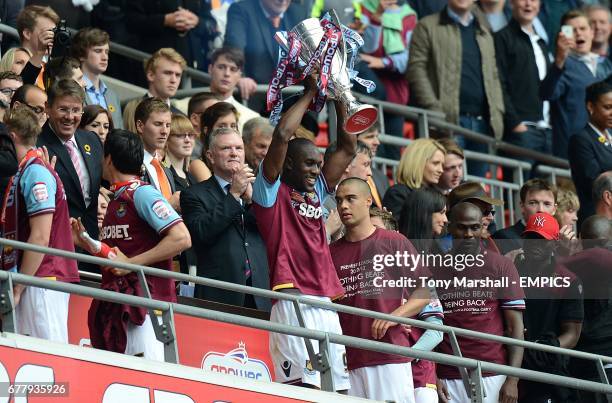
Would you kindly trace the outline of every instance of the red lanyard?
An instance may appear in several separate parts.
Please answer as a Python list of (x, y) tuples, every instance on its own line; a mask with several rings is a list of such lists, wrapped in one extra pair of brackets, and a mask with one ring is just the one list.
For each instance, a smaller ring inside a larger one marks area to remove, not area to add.
[(133, 178), (126, 181), (122, 181), (118, 182), (112, 184), (110, 188), (111, 192), (115, 192), (119, 189), (123, 187), (128, 186), (134, 183), (139, 182), (140, 182), (140, 180), (136, 178)]

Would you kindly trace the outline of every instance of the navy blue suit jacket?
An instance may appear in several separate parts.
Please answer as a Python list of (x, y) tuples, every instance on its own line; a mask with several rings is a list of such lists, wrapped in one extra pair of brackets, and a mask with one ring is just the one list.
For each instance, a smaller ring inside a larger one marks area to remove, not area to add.
[(580, 209), (578, 213), (578, 221), (579, 225), (587, 218), (595, 213), (595, 202), (592, 197), (592, 189), (593, 183), (599, 174), (607, 171), (612, 170), (612, 144), (606, 145), (599, 141), (599, 136), (588, 124), (580, 133), (570, 138), (569, 149), (569, 159), (573, 182), (575, 184), (580, 203)]

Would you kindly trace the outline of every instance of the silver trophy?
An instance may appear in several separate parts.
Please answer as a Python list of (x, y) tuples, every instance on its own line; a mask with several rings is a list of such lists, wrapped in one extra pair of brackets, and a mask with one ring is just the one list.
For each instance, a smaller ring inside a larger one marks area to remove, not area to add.
[[(359, 103), (350, 91), (352, 86), (347, 61), (347, 51), (344, 38), (341, 34), (340, 42), (332, 60), (328, 86), (328, 98), (340, 102), (344, 109), (347, 117), (343, 127), (346, 133), (353, 134), (361, 133), (369, 128), (377, 121), (378, 109), (371, 105)], [(296, 25), (291, 31), (301, 43), (300, 60), (307, 64), (316, 52), (320, 42), (325, 33), (318, 18), (309, 18)], [(284, 35), (277, 33), (274, 37), (284, 50), (289, 51), (289, 45)], [(335, 11), (330, 10), (331, 22), (341, 29), (341, 25)], [(321, 57), (325, 54), (324, 48)]]

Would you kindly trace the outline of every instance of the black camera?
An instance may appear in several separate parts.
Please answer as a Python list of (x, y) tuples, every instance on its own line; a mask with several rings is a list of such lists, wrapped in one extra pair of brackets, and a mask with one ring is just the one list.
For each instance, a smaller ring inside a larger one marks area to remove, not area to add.
[(70, 52), (71, 40), (71, 36), (70, 32), (66, 26), (66, 20), (61, 20), (57, 26), (53, 30), (54, 35), (53, 42), (53, 48), (52, 52), (51, 57), (64, 56), (69, 56)]

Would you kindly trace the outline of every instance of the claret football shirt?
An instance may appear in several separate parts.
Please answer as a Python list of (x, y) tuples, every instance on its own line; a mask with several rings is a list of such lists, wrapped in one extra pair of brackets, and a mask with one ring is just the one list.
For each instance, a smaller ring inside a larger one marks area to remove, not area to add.
[(271, 183), (264, 176), (260, 167), (253, 189), (253, 210), (257, 220), (258, 228), (266, 246), (270, 270), (271, 290), (298, 289), (302, 294), (337, 298), (344, 293), (334, 267), (327, 242), (325, 226), (322, 215), (322, 200), (330, 193), (323, 175), (319, 175), (315, 184), (315, 191), (311, 193), (300, 192), (281, 182), (280, 177)]
[[(525, 310), (524, 292), (520, 287), (519, 275), (516, 268), (511, 260), (496, 253), (482, 251), (483, 266), (475, 265), (460, 271), (450, 268), (431, 268), (435, 280), (453, 280), (448, 288), (437, 287), (437, 292), (443, 307), (445, 325), (467, 329), (500, 336), (504, 334), (504, 326), (503, 309)], [(458, 336), (457, 338), (463, 357), (486, 361), (501, 364), (507, 364), (506, 350), (503, 344), (491, 341)], [(500, 280), (507, 281), (507, 286), (500, 287), (488, 286), (465, 286), (461, 283), (456, 283), (454, 279), (461, 280), (485, 280)], [(437, 364), (437, 376), (442, 379), (460, 379), (460, 373), (456, 367)], [(445, 334), (443, 340), (438, 346), (437, 350), (442, 353), (453, 354), (448, 334)], [(495, 374), (484, 372), (484, 376), (490, 376)]]
[[(389, 265), (382, 265), (380, 256), (395, 256), (398, 252), (403, 255), (405, 251), (411, 255), (418, 256), (416, 250), (409, 240), (397, 232), (377, 228), (368, 238), (357, 242), (349, 242), (343, 238), (332, 244), (330, 248), (337, 273), (345, 290), (345, 297), (337, 301), (341, 304), (384, 313), (391, 313), (403, 303), (403, 299), (411, 294), (415, 289), (420, 287), (420, 278), (427, 279), (430, 275), (429, 270), (420, 263), (413, 267), (410, 260)], [(408, 362), (410, 358), (402, 356), (363, 350), (347, 347), (347, 365), (350, 370), (368, 366)], [(338, 312), (343, 334), (372, 340), (371, 326), (375, 319)], [(398, 325), (389, 328), (384, 337), (379, 341), (406, 347), (410, 346), (408, 333), (403, 326)], [(430, 309), (424, 309), (422, 318), (435, 314), (435, 307)], [(417, 282), (411, 287), (405, 283), (409, 279), (413, 279)], [(383, 283), (382, 280), (394, 281), (394, 283)]]

